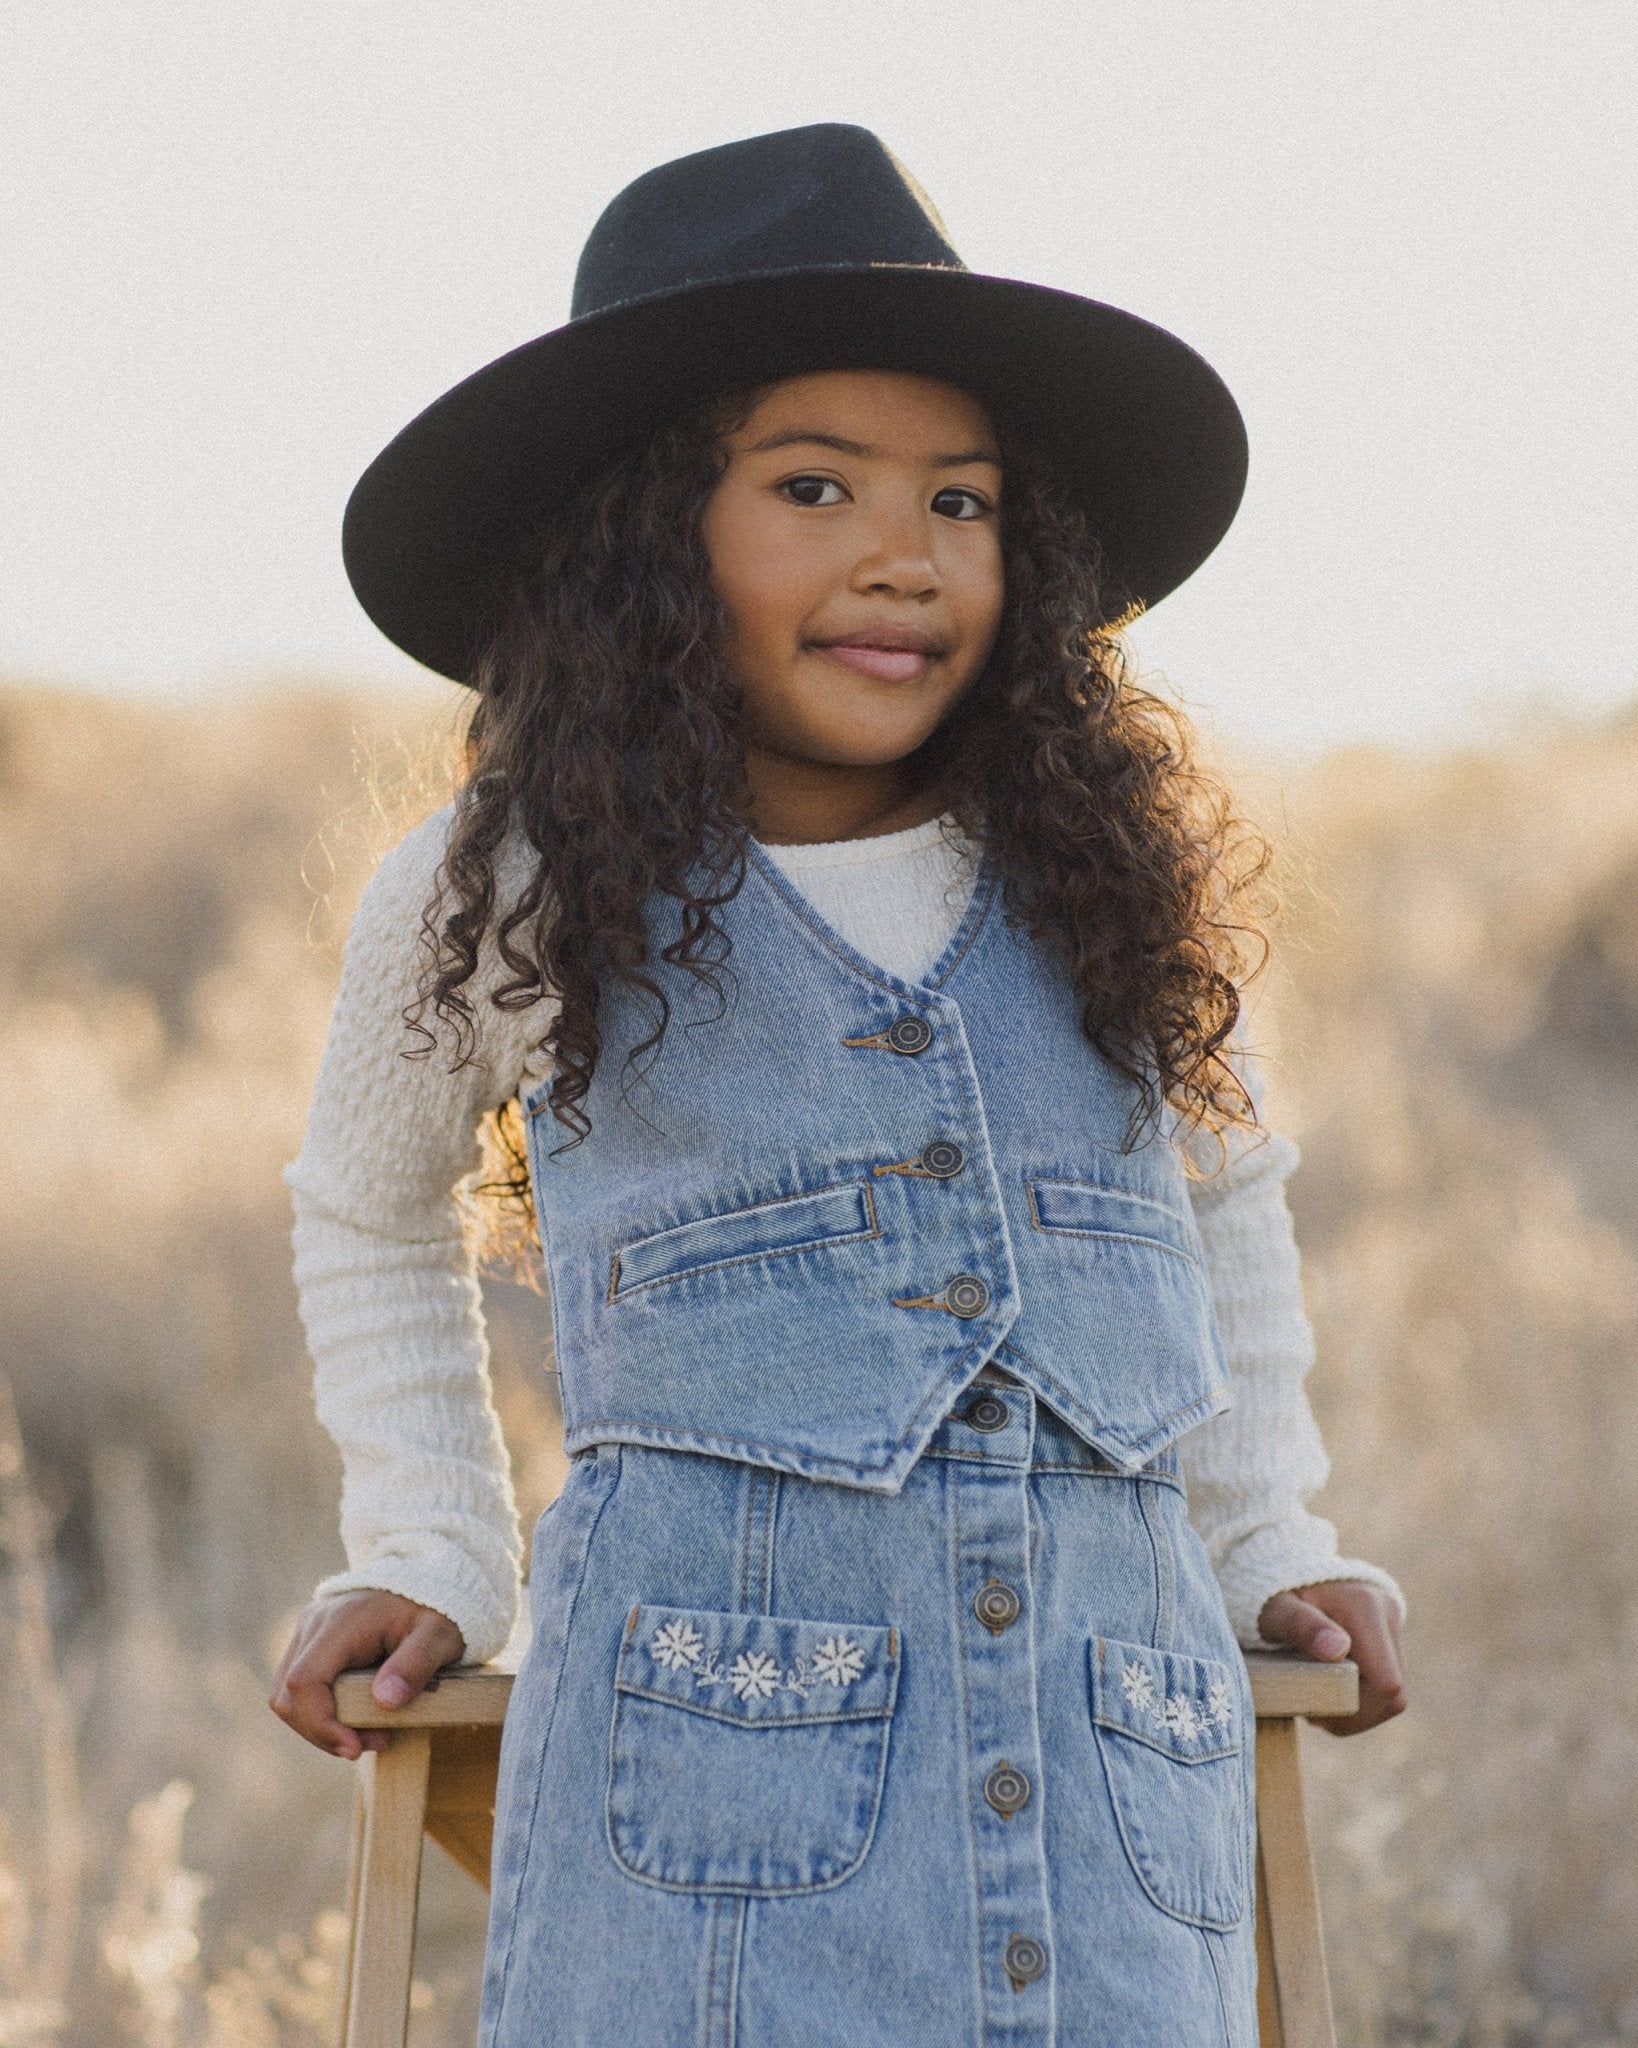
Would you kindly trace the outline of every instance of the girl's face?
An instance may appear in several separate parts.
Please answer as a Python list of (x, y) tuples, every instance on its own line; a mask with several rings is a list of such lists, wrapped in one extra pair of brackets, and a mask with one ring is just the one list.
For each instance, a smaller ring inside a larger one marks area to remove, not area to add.
[(706, 507), (702, 529), (714, 585), (730, 619), (727, 656), (744, 691), (748, 772), (763, 836), (848, 836), (903, 807), (911, 792), (901, 764), (924, 743), (981, 671), (995, 639), (1003, 600), (999, 448), (987, 411), (963, 390), (938, 380), (896, 372), (836, 371), (793, 377), (768, 388), (727, 444), (728, 464)]

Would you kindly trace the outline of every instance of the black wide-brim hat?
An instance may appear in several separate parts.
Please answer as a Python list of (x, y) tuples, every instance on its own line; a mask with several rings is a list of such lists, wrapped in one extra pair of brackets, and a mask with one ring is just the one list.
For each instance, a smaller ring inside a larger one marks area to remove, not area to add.
[(361, 476), (346, 507), (342, 541), (347, 572), (363, 608), (389, 638), (419, 661), (453, 679), (469, 681), (491, 614), (495, 572), (527, 530), (541, 525), (602, 469), (641, 446), (662, 424), (730, 387), (828, 369), (889, 369), (935, 376), (962, 386), (1057, 469), (1089, 516), (1103, 552), (1110, 618), (1153, 606), (1195, 570), (1227, 531), (1243, 492), (1247, 462), (1244, 424), (1226, 385), (1200, 356), (1170, 333), (1124, 310), (1056, 289), (967, 271), (917, 182), (869, 130), (820, 123), (731, 143), (660, 165), (624, 188), (595, 224), (578, 265), (569, 323), (500, 357), (444, 394), (402, 430)]

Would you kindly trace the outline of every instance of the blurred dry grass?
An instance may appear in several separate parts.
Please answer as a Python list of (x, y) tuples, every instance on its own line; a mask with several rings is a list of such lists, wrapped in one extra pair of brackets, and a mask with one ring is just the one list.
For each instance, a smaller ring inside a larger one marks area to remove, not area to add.
[[(348, 1774), (279, 1728), (263, 1705), (267, 1672), (303, 1590), (336, 1562), (336, 1458), (312, 1417), (277, 1169), (295, 1151), (349, 908), (376, 852), (448, 788), (454, 693), (407, 714), (370, 700), (290, 691), (215, 711), (135, 707), (21, 688), (0, 694), (0, 1090), (4, 1096), (1, 1377), (15, 1390), (17, 1430), (0, 1410), (0, 2047), (301, 2048), (327, 2039), (347, 1829)], [(1256, 1029), (1280, 1053), (1274, 1112), (1306, 1154), (1294, 1190), (1323, 1362), (1311, 1388), (1336, 1468), (1320, 1507), (1407, 1585), (1413, 1711), (1362, 1740), (1307, 1739), (1342, 2040), (1500, 2048), (1638, 2039), (1638, 1595), (1632, 1586), (1638, 1455), (1638, 719), (1500, 737), (1490, 752), (1425, 760), (1349, 752), (1246, 790), (1285, 848), (1291, 913)], [(490, 1290), (499, 1395), (527, 1506), (548, 1498), (559, 1471), (539, 1300), (498, 1284)], [(432, 1854), (412, 2039), (423, 2048), (471, 2041), (483, 1902)]]

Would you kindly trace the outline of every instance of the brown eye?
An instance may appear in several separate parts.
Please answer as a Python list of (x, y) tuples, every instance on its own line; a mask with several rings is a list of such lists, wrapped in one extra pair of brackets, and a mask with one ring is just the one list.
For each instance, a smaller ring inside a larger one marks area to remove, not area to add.
[(936, 494), (932, 501), (933, 509), (942, 515), (961, 520), (969, 520), (984, 517), (991, 508), (976, 492), (956, 487), (947, 487)]
[[(787, 494), (792, 502), (805, 506), (814, 507), (841, 502), (842, 486), (833, 479), (815, 475), (803, 475), (783, 480), (776, 488)], [(826, 498), (821, 495), (826, 491), (836, 492), (837, 496)]]

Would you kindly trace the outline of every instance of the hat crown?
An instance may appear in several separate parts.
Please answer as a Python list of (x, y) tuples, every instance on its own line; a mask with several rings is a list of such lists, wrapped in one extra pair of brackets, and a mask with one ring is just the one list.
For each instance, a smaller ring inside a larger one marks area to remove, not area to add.
[(701, 151), (659, 166), (625, 186), (599, 217), (583, 249), (574, 281), (572, 320), (687, 286), (794, 270), (910, 265), (965, 270), (933, 205), (907, 170), (871, 131), (851, 124), (821, 123), (762, 135)]

